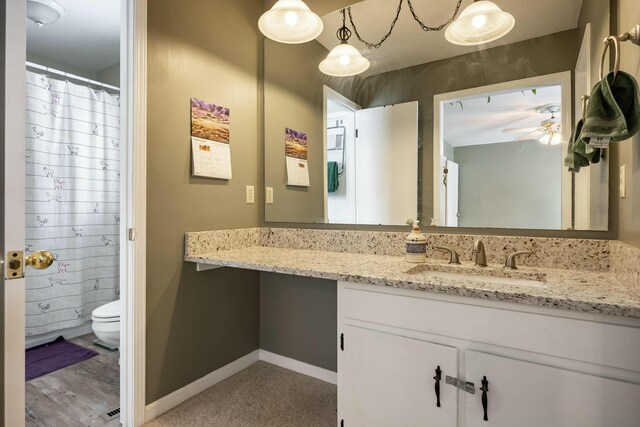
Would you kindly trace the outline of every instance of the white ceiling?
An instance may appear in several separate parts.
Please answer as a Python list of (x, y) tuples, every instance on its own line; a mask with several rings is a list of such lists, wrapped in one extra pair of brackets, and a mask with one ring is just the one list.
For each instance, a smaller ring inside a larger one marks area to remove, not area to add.
[[(512, 14), (515, 19), (515, 28), (504, 37), (481, 47), (473, 46), (469, 47), (454, 45), (444, 39), (444, 30), (437, 32), (424, 32), (413, 18), (405, 1), (400, 16), (392, 34), (379, 49), (369, 49), (353, 35), (349, 42), (371, 61), (371, 68), (365, 75), (376, 74), (473, 52), (483, 48), (494, 47), (575, 28), (583, 0), (492, 0), (505, 11)], [(367, 41), (377, 43), (388, 30), (396, 13), (398, 0), (365, 0), (351, 6), (353, 19), (361, 36)], [(412, 0), (417, 15), (426, 25), (437, 26), (447, 21), (452, 16), (457, 0)], [(340, 11), (335, 11), (323, 16), (324, 31), (316, 40), (329, 50), (339, 43), (335, 33), (342, 24)], [(473, 0), (463, 0), (460, 11), (470, 4)], [(347, 15), (347, 27), (351, 27)]]
[[(536, 111), (537, 107), (552, 103), (561, 104), (561, 86), (548, 86), (546, 87), (536, 87), (536, 94), (532, 93), (531, 88), (522, 88), (523, 92), (519, 90), (495, 95), (489, 93), (461, 99), (462, 107), (457, 102), (444, 104), (444, 140), (455, 147), (506, 142), (512, 141), (527, 133), (503, 133), (502, 130), (507, 128), (538, 127), (542, 121), (551, 117), (550, 113), (540, 113)], [(491, 97), (491, 101), (487, 103), (487, 96)], [(557, 118), (561, 113), (556, 113)]]
[(119, 63), (120, 7), (120, 0), (56, 0), (64, 7), (66, 12), (56, 23), (39, 28), (32, 22), (27, 19), (27, 52), (87, 70), (95, 72), (101, 71)]

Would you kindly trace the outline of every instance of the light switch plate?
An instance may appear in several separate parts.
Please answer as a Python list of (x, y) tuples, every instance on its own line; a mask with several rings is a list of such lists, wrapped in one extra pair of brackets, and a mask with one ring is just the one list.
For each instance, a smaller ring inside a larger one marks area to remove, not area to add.
[(626, 165), (622, 164), (620, 167), (619, 185), (620, 191), (620, 198), (625, 200), (626, 196)]
[(246, 202), (247, 204), (251, 204), (255, 203), (255, 193), (254, 186), (248, 185), (246, 187)]
[(274, 196), (273, 191), (273, 187), (266, 187), (265, 194), (265, 200), (266, 204), (273, 204), (273, 200)]

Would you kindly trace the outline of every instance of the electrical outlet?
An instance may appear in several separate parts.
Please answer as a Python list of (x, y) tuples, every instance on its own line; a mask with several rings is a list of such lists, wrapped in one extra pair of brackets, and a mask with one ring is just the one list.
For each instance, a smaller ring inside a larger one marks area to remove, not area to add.
[(247, 204), (251, 204), (255, 203), (255, 195), (254, 186), (247, 185), (246, 188), (246, 202)]
[(626, 197), (626, 164), (625, 166), (624, 164), (620, 166), (619, 185), (620, 198), (623, 199), (627, 198)]
[(265, 196), (265, 200), (266, 204), (273, 204), (273, 200), (274, 196), (273, 191), (273, 187), (266, 187)]

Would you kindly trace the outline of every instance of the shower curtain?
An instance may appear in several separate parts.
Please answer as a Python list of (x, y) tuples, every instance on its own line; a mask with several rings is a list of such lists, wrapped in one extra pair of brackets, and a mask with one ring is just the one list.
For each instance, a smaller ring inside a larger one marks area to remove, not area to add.
[(91, 313), (95, 308), (119, 298), (119, 183), (120, 177), (119, 96), (57, 79), (46, 75), (27, 71), (26, 234), (25, 253), (47, 249), (53, 253), (55, 262), (48, 270), (26, 270), (26, 336), (32, 336), (82, 325), (91, 320)]

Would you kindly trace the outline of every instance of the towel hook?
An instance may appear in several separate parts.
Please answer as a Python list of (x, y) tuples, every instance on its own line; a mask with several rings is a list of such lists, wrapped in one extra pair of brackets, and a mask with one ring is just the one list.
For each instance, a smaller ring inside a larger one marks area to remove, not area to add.
[(608, 49), (612, 42), (613, 42), (615, 53), (614, 71), (613, 69), (614, 77), (614, 81), (616, 77), (619, 70), (619, 63), (620, 59), (619, 56), (620, 44), (620, 40), (615, 36), (608, 36), (603, 41), (605, 45), (601, 59), (599, 76), (601, 81), (603, 78), (603, 72), (606, 55)]
[(582, 106), (582, 118), (583, 122), (585, 121), (586, 117), (586, 112), (587, 104), (589, 97), (589, 95), (583, 95), (581, 96)]

